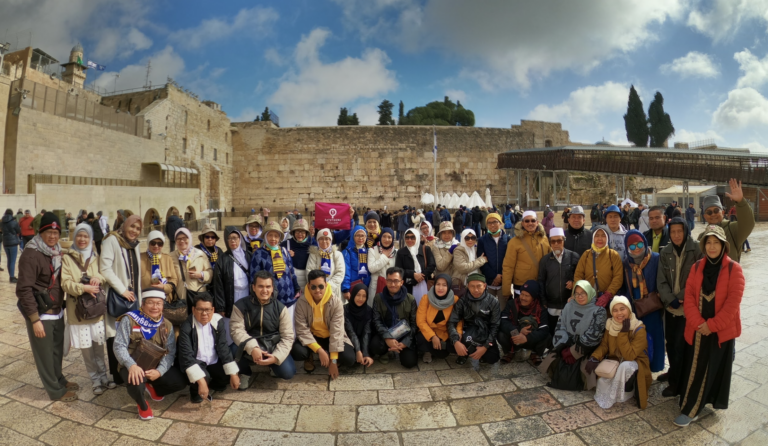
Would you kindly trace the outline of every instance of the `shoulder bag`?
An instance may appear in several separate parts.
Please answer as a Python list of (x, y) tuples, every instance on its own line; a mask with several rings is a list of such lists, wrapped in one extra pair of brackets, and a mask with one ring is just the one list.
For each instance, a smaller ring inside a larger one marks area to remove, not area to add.
[[(131, 302), (115, 291), (114, 288), (110, 287), (107, 296), (107, 313), (111, 316), (116, 318), (130, 311), (137, 310), (139, 309), (139, 302), (138, 298)], [(134, 275), (130, 265), (129, 267), (130, 257), (126, 260), (122, 253), (123, 248), (120, 248), (123, 259), (126, 265), (126, 271), (129, 279), (128, 290), (133, 292), (133, 281)]]
[(620, 363), (616, 360), (607, 359), (603, 359), (599, 364), (595, 370), (595, 374), (599, 377), (610, 379), (614, 378)]
[(38, 314), (43, 314), (50, 310), (56, 304), (50, 296), (50, 291), (53, 287), (55, 283), (55, 279), (53, 265), (49, 263), (49, 267), (51, 271), (51, 280), (50, 285), (46, 288), (41, 289), (33, 288), (33, 295), (36, 301), (38, 309)]
[(188, 313), (188, 309), (186, 301), (180, 298), (178, 295), (175, 284), (168, 282), (172, 286), (171, 300), (165, 302), (163, 309), (163, 317), (175, 326), (179, 326), (187, 319)]
[(207, 292), (207, 284), (204, 284), (199, 290), (195, 291), (190, 289), (186, 287), (186, 279), (184, 270), (184, 266), (182, 260), (179, 260), (179, 264), (182, 283), (185, 289), (186, 295), (186, 302), (189, 308), (189, 313), (191, 313), (191, 309), (194, 305), (198, 297), (201, 293)]
[[(95, 319), (103, 316), (107, 310), (107, 304), (106, 306), (107, 297), (104, 289), (100, 287), (96, 294), (86, 293), (76, 297), (75, 315), (79, 321)], [(75, 262), (82, 273), (80, 282), (85, 285), (90, 284), (90, 278), (86, 273), (92, 257), (89, 257), (86, 261), (85, 266), (81, 266), (76, 260)]]
[(663, 307), (660, 297), (659, 293), (657, 291), (653, 291), (644, 296), (637, 300), (634, 300), (635, 311), (638, 318), (641, 318), (656, 311), (661, 310)]
[[(142, 370), (146, 371), (156, 369), (164, 356), (167, 354), (167, 349), (147, 340), (142, 335), (141, 339), (131, 355), (131, 357)], [(165, 324), (164, 324), (158, 329), (164, 346), (167, 340), (167, 334)]]

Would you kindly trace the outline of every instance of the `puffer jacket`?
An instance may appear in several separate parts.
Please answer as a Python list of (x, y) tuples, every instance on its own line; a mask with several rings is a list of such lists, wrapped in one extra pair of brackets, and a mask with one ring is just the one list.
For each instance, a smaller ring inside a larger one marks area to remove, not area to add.
[(351, 284), (360, 279), (366, 286), (370, 285), (371, 276), (369, 267), (368, 270), (369, 274), (364, 276), (359, 276), (359, 254), (354, 239), (354, 234), (360, 230), (364, 231), (367, 239), (367, 230), (362, 226), (359, 225), (354, 227), (350, 234), (349, 240), (347, 246), (342, 253), (345, 264), (345, 275), (341, 289), (342, 293), (350, 292)]
[(458, 246), (458, 242), (454, 238), (449, 246), (445, 247), (442, 241), (434, 240), (432, 242), (428, 242), (427, 245), (430, 249), (434, 258), (436, 266), (434, 273), (435, 277), (440, 274), (447, 274), (452, 276), (453, 266), (452, 268), (453, 260), (452, 248)]
[(280, 340), (271, 353), (275, 356), (277, 365), (281, 364), (289, 356), (295, 337), (292, 316), (290, 310), (277, 299), (277, 291), (276, 288), (267, 303), (262, 304), (253, 293), (235, 303), (232, 312), (230, 327), (231, 337), (236, 345), (240, 346), (244, 344), (243, 351), (250, 355), (253, 349), (258, 346), (257, 340), (251, 338), (272, 334), (280, 333)]
[[(177, 353), (180, 367), (183, 372), (184, 370), (191, 384), (206, 376), (201, 367), (202, 362), (197, 359), (199, 343), (198, 338), (198, 329), (192, 314), (181, 324), (177, 344)], [(228, 375), (233, 375), (238, 373), (239, 369), (227, 344), (227, 339), (225, 331), (225, 323), (224, 319), (221, 315), (214, 313), (209, 324), (207, 326), (212, 332), (214, 340), (214, 346), (218, 359), (219, 363), (223, 364), (224, 371)]]
[[(515, 235), (509, 243), (503, 263), (503, 279), (502, 291), (504, 296), (508, 296), (512, 293), (511, 289), (513, 284), (521, 287), (527, 280), (537, 280), (539, 270), (538, 266), (542, 258), (551, 251), (551, 250), (543, 225), (538, 223), (536, 230), (533, 235), (524, 230), (521, 221), (515, 225)], [(523, 243), (527, 244), (530, 248), (535, 258), (536, 259), (532, 259)]]
[(4, 246), (9, 247), (18, 245), (20, 242), (21, 228), (18, 222), (14, 216), (5, 214), (2, 218), (2, 242)]
[(463, 332), (469, 335), (479, 336), (482, 338), (473, 338), (474, 342), (480, 343), (487, 348), (495, 348), (496, 336), (499, 329), (501, 312), (498, 300), (486, 291), (476, 299), (469, 291), (455, 303), (447, 324), (448, 333), (452, 344), (460, 340), (463, 335), (458, 332), (459, 322), (463, 322)]
[(576, 230), (570, 227), (565, 231), (565, 236), (564, 249), (575, 252), (580, 257), (585, 252), (591, 248), (592, 240), (592, 232), (585, 225), (580, 230)]
[[(677, 268), (677, 256), (673, 243), (668, 244), (660, 253), (659, 268), (657, 278), (657, 285), (661, 300), (667, 306), (676, 299), (682, 304), (685, 297), (685, 288), (689, 274), (695, 262), (703, 257), (699, 243), (688, 235), (683, 248), (683, 260), (679, 270)], [(675, 280), (679, 274), (679, 292), (674, 294)], [(686, 233), (688, 232), (687, 223), (681, 220), (674, 223), (684, 225)]]
[(511, 242), (505, 231), (501, 231), (499, 239), (497, 244), (492, 235), (488, 233), (478, 238), (477, 242), (476, 257), (478, 258), (485, 254), (487, 261), (480, 269), (480, 273), (484, 275), (488, 285), (492, 284), (498, 275), (503, 273), (503, 265)]
[(574, 281), (574, 276), (580, 257), (572, 251), (564, 249), (560, 263), (552, 252), (542, 258), (539, 264), (538, 279), (542, 291), (541, 301), (543, 306), (548, 308), (563, 309), (571, 295), (571, 291), (566, 288), (567, 281)]
[[(606, 250), (599, 254), (597, 254), (591, 249), (585, 252), (581, 257), (578, 263), (574, 277), (574, 281), (585, 280), (591, 284), (599, 296), (603, 293), (607, 292), (615, 296), (623, 285), (623, 267), (621, 259), (618, 253), (608, 247)], [(597, 272), (597, 285), (594, 275), (595, 269)]]
[(469, 257), (467, 251), (463, 246), (459, 245), (454, 249), (453, 256), (453, 264), (452, 277), (454, 284), (465, 284), (467, 276), (473, 271), (481, 269), (487, 262), (487, 258), (477, 258), (472, 262), (469, 261)]
[(46, 289), (50, 287), (49, 296), (54, 303), (51, 309), (45, 313), (50, 314), (60, 314), (63, 304), (63, 293), (60, 286), (60, 269), (56, 277), (52, 277), (52, 259), (31, 246), (24, 249), (21, 255), (18, 266), (18, 282), (16, 286), (17, 305), (23, 316), (33, 323), (39, 320), (37, 300), (34, 296), (34, 290)]
[[(229, 248), (225, 253), (219, 256), (214, 269), (213, 290), (215, 301), (215, 308), (218, 313), (223, 312), (225, 317), (231, 317), (232, 312), (235, 299), (234, 268), (241, 268), (235, 262), (234, 256)], [(245, 257), (247, 265), (242, 265), (247, 268), (252, 256), (249, 252), (245, 251)]]

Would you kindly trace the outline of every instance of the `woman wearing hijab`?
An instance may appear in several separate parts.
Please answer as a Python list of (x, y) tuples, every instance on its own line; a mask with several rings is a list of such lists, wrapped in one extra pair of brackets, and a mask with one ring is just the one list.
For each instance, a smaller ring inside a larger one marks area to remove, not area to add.
[(352, 229), (352, 235), (349, 240), (347, 246), (342, 253), (344, 258), (345, 266), (345, 276), (341, 290), (346, 301), (350, 299), (350, 290), (356, 282), (360, 281), (366, 285), (366, 287), (370, 285), (371, 277), (368, 261), (369, 257), (369, 250), (366, 244), (367, 237), (367, 232), (363, 226), (357, 225)]
[(344, 279), (345, 271), (345, 265), (343, 255), (333, 243), (333, 232), (327, 228), (317, 231), (316, 245), (309, 246), (306, 266), (306, 270), (321, 270), (327, 274), (327, 282), (332, 288), (334, 293), (341, 296), (341, 287)]
[(231, 337), (229, 324), (234, 303), (250, 295), (249, 276), (249, 266), (252, 255), (244, 249), (240, 232), (233, 226), (226, 226), (224, 233), (225, 239), (228, 248), (226, 252), (218, 258), (213, 275), (213, 287), (215, 302), (214, 307), (216, 312), (224, 317), (228, 345), (232, 346), (233, 342)]
[[(419, 330), (416, 336), (417, 350), (423, 354), (423, 363), (431, 363), (433, 356), (439, 359), (443, 359), (456, 351), (449, 339), (447, 324), (455, 303), (460, 299), (455, 296), (451, 288), (452, 280), (448, 274), (439, 274), (436, 278), (434, 287), (428, 291), (426, 299), (422, 299), (417, 310), (416, 321)], [(462, 334), (463, 320), (457, 324), (457, 333)]]
[(177, 230), (175, 234), (175, 242), (176, 250), (170, 254), (171, 259), (176, 261), (180, 278), (180, 284), (177, 288), (178, 295), (181, 299), (186, 301), (189, 308), (190, 313), (195, 304), (193, 297), (199, 293), (206, 292), (213, 279), (213, 270), (207, 256), (197, 248), (192, 246), (192, 237), (190, 231), (186, 228), (182, 227)]
[[(657, 286), (657, 276), (659, 260), (659, 254), (651, 251), (643, 234), (636, 230), (629, 230), (625, 238), (625, 250), (627, 256), (624, 262), (626, 285), (631, 301), (648, 298), (648, 296), (655, 293), (656, 298), (660, 299)], [(643, 322), (651, 344), (650, 349), (650, 366), (652, 372), (661, 372), (665, 366), (665, 344), (663, 322), (663, 308), (638, 318)]]
[[(99, 261), (100, 271), (106, 282), (105, 287), (108, 296), (110, 288), (129, 302), (138, 301), (137, 306), (141, 306), (141, 278), (139, 241), (138, 237), (142, 229), (141, 218), (137, 215), (130, 215), (120, 224), (119, 229), (108, 234), (102, 241), (102, 251)], [(107, 350), (110, 372), (116, 384), (124, 384), (118, 372), (118, 363), (114, 353), (113, 345), (116, 332), (116, 318), (108, 314), (105, 317), (105, 330), (107, 338)]]
[[(395, 236), (393, 230), (389, 228), (384, 228), (381, 233), (378, 240), (377, 245), (369, 250), (369, 269), (371, 273), (371, 280), (368, 289), (368, 305), (372, 306), (375, 295), (383, 288), (385, 279), (385, 273), (387, 269), (395, 266), (396, 256), (398, 250), (395, 246)], [(381, 280), (383, 286), (378, 286)]]
[(419, 243), (420, 236), (415, 228), (410, 228), (405, 233), (404, 237), (406, 247), (397, 252), (395, 266), (401, 268), (405, 271), (404, 280), (407, 291), (414, 296), (418, 305), (423, 297), (427, 294), (428, 289), (427, 285), (427, 281), (433, 278), (435, 267), (435, 262), (430, 248)]
[[(310, 247), (317, 246), (317, 241), (309, 234), (309, 223), (303, 219), (299, 219), (294, 222), (290, 232), (290, 237), (281, 242), (281, 246), (287, 250), (291, 258), (299, 286), (303, 290), (307, 283), (307, 276), (308, 272), (314, 270), (307, 267)], [(334, 292), (338, 291), (335, 288)]]
[(744, 289), (745, 281), (741, 265), (728, 257), (729, 246), (724, 230), (719, 226), (707, 224), (701, 239), (706, 256), (695, 263), (686, 283), (684, 306), (686, 320), (685, 335), (686, 342), (680, 401), (681, 413), (674, 421), (675, 425), (683, 427), (695, 421), (705, 404), (712, 404), (715, 409), (728, 409), (732, 368), (735, 351), (735, 340), (741, 333), (740, 305)]
[[(623, 284), (623, 268), (620, 254), (608, 246), (609, 234), (608, 227), (600, 226), (593, 231), (592, 238), (592, 247), (583, 253), (577, 265), (574, 275), (574, 281), (585, 280), (590, 283), (597, 294), (597, 305), (605, 308), (612, 297), (618, 293)], [(597, 277), (594, 276), (597, 271)]]
[(594, 352), (602, 340), (606, 324), (606, 309), (595, 304), (596, 293), (588, 281), (580, 280), (575, 283), (573, 297), (566, 305), (558, 321), (553, 340), (553, 349), (544, 359), (539, 367), (540, 371), (552, 378), (560, 366), (561, 361), (570, 366), (578, 363), (582, 373), (580, 382), (569, 382), (570, 385), (563, 388), (560, 383), (553, 380), (549, 385), (564, 390), (589, 390), (597, 386), (593, 375), (586, 374), (585, 367), (586, 359)]
[(220, 256), (224, 254), (224, 251), (216, 245), (219, 239), (216, 231), (216, 227), (212, 223), (207, 223), (203, 228), (202, 232), (198, 237), (200, 243), (195, 247), (207, 256), (212, 272), (215, 267), (217, 261)]
[(282, 230), (282, 241), (285, 241), (291, 238), (291, 224), (290, 219), (286, 218), (288, 217), (283, 217), (280, 222), (280, 226)]
[(646, 409), (652, 377), (647, 352), (648, 346), (645, 328), (642, 322), (638, 320), (633, 312), (629, 299), (623, 296), (615, 296), (610, 305), (610, 310), (612, 317), (606, 321), (606, 329), (600, 345), (591, 355), (585, 367), (587, 374), (592, 374), (598, 366), (601, 360), (606, 359), (614, 360), (620, 363), (613, 378), (601, 377), (597, 378), (597, 390), (595, 396), (595, 400), (602, 409), (609, 409), (616, 403), (626, 402), (634, 395), (640, 408)]
[(452, 275), (453, 265), (453, 252), (455, 248), (459, 243), (456, 239), (452, 224), (449, 222), (442, 222), (439, 227), (437, 238), (427, 242), (427, 246), (430, 248), (435, 260), (436, 267), (435, 272), (435, 277), (440, 274)]
[(460, 243), (453, 251), (453, 281), (454, 285), (466, 286), (466, 280), (469, 274), (479, 272), (480, 268), (488, 261), (484, 254), (477, 258), (476, 253), (477, 236), (473, 229), (465, 229), (461, 234), (460, 239)]
[(546, 211), (546, 215), (544, 217), (542, 221), (542, 226), (543, 226), (546, 233), (547, 237), (549, 237), (550, 231), (554, 226), (555, 228), (554, 219), (554, 213), (550, 210)]
[(369, 299), (367, 295), (367, 290), (364, 284), (358, 283), (352, 289), (350, 293), (351, 297), (344, 309), (345, 319), (345, 330), (355, 349), (356, 362), (368, 367), (372, 365), (374, 361), (369, 351), (369, 346), (373, 331), (373, 310), (368, 302), (373, 299)]
[(528, 360), (529, 356), (523, 352), (530, 352), (530, 357), (535, 366), (539, 364), (540, 359), (551, 339), (549, 328), (549, 315), (541, 301), (541, 294), (539, 282), (534, 280), (529, 280), (523, 285), (519, 298), (509, 301), (501, 314), (501, 321), (497, 339), (503, 351), (507, 352), (502, 360), (507, 363), (512, 361), (521, 362)]
[[(98, 294), (104, 279), (99, 270), (99, 260), (92, 241), (93, 228), (86, 223), (82, 223), (75, 228), (74, 235), (74, 241), (67, 254), (62, 257), (62, 267), (61, 286), (66, 295), (68, 301), (67, 310), (68, 326), (72, 347), (80, 349), (85, 367), (92, 382), (93, 394), (100, 395), (108, 388), (113, 388), (117, 385), (107, 377), (107, 369), (104, 360), (104, 344), (106, 340), (103, 314), (90, 319), (80, 319), (76, 311), (78, 299), (89, 299)], [(90, 278), (84, 283), (83, 278)]]
[(275, 222), (270, 222), (265, 226), (264, 241), (261, 248), (254, 250), (250, 263), (249, 277), (253, 278), (258, 271), (267, 271), (274, 277), (277, 294), (277, 298), (293, 315), (294, 305), (300, 296), (301, 292), (292, 261), (287, 249), (281, 248), (280, 244), (283, 235), (280, 226)]
[(177, 274), (178, 266), (173, 256), (162, 254), (165, 238), (162, 232), (153, 229), (147, 237), (148, 247), (147, 251), (141, 254), (140, 266), (141, 276), (141, 283), (142, 289), (156, 288), (162, 291), (166, 294), (166, 303), (172, 302), (175, 298), (173, 291), (179, 289), (179, 278)]

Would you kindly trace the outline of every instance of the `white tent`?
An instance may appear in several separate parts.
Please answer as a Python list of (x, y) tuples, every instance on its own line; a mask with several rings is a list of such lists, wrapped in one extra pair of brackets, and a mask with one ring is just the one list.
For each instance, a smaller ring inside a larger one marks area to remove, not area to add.
[(462, 194), (459, 199), (459, 204), (463, 206), (469, 206), (471, 201), (469, 196), (465, 193), (462, 193)]
[(638, 207), (638, 204), (632, 201), (631, 199), (627, 198), (621, 202), (621, 207), (623, 208), (624, 205), (628, 203), (630, 204), (630, 208), (634, 208)]
[(428, 193), (426, 193), (421, 196), (421, 203), (425, 205), (434, 203), (435, 199), (433, 195)]
[(481, 198), (478, 192), (476, 191), (471, 195), (470, 199), (470, 203), (469, 205), (472, 209), (476, 206), (481, 207), (485, 207), (486, 205), (484, 201)]
[(459, 196), (455, 193), (451, 194), (449, 197), (447, 201), (448, 201), (447, 207), (450, 209), (457, 209), (459, 206)]
[(493, 207), (491, 195), (491, 192), (489, 188), (487, 188), (485, 194), (485, 203), (486, 205), (489, 209)]

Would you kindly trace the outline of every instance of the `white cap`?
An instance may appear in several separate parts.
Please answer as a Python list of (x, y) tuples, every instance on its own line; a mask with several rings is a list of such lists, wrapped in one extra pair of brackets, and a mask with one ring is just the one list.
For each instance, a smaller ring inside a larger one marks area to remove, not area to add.
[(562, 228), (558, 227), (554, 227), (550, 229), (550, 233), (549, 236), (551, 238), (556, 236), (560, 236), (564, 238), (565, 238), (564, 230)]
[(141, 296), (143, 300), (149, 298), (159, 298), (165, 300), (166, 298), (166, 293), (161, 290), (154, 288), (150, 288), (142, 290)]
[(523, 212), (523, 219), (525, 219), (527, 217), (531, 216), (537, 219), (537, 215), (535, 211), (530, 210)]
[(148, 235), (147, 242), (158, 239), (162, 240), (164, 243), (165, 239), (163, 233), (157, 230), (152, 230)]

